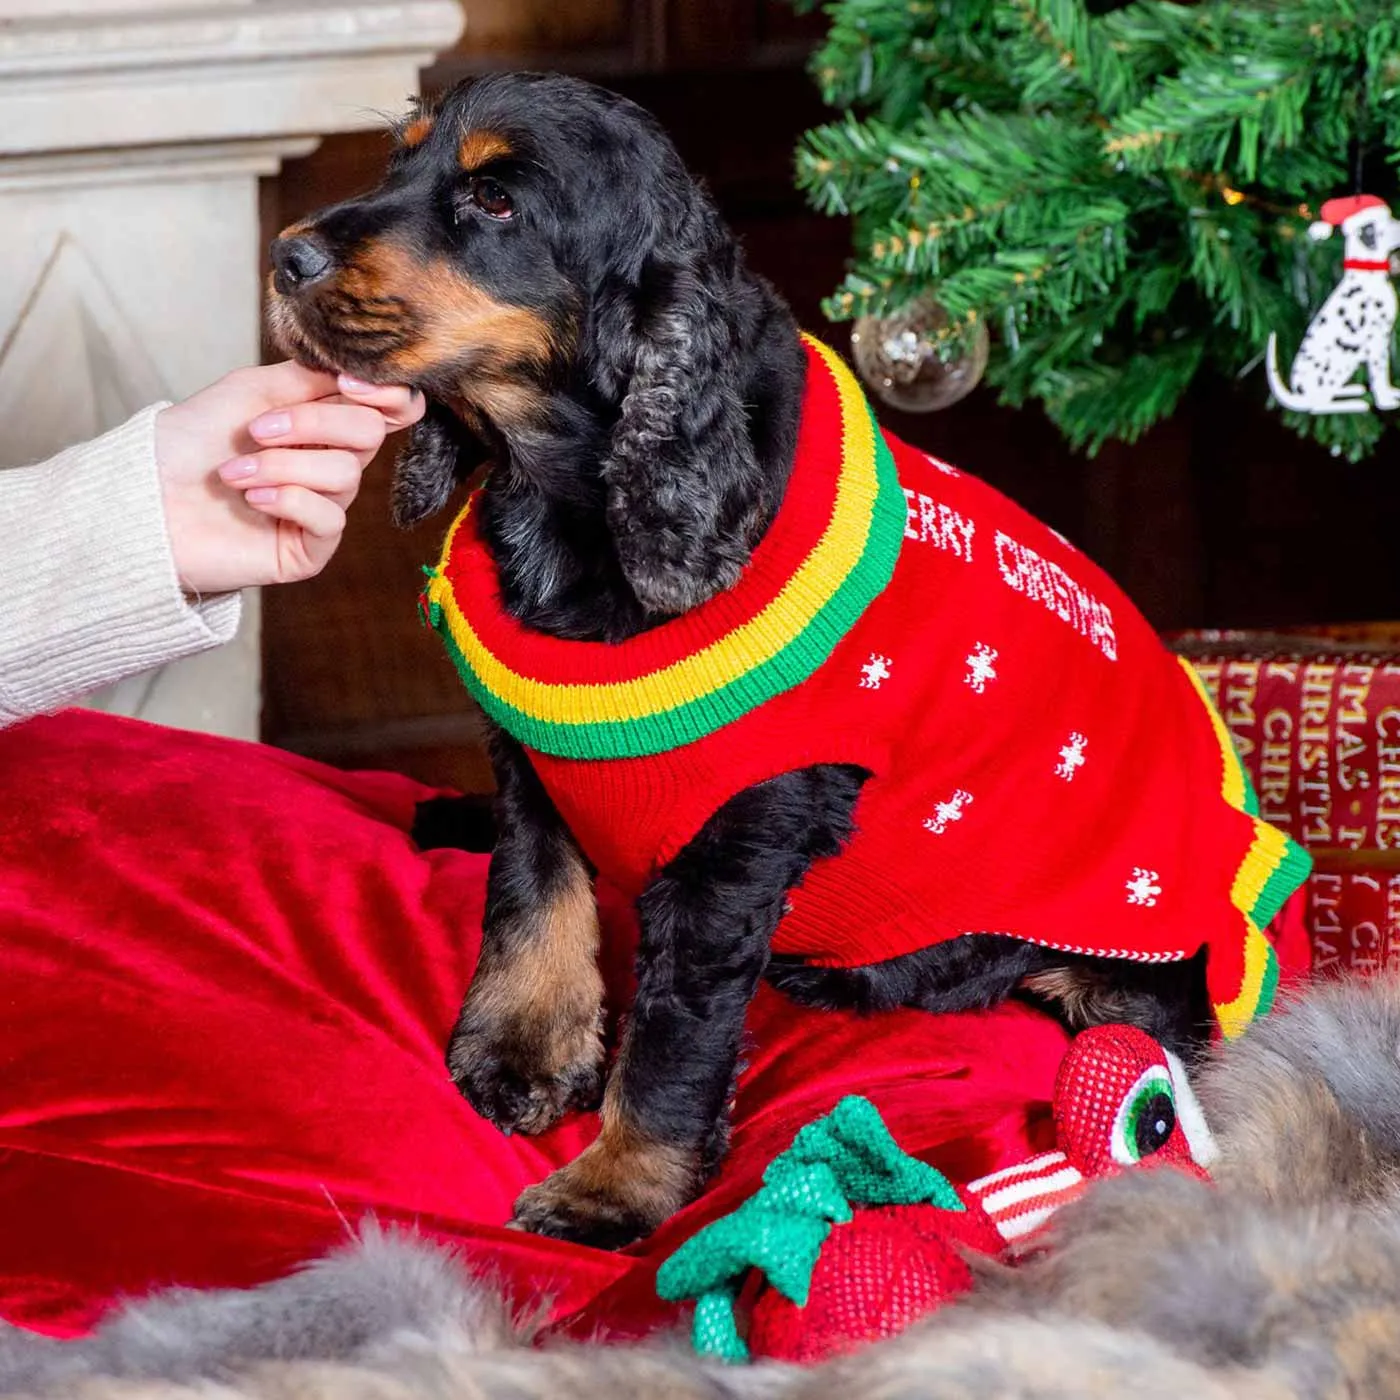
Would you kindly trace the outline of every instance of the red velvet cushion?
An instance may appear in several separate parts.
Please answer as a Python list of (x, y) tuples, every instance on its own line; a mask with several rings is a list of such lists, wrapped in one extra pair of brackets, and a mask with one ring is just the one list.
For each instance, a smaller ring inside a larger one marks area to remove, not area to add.
[[(486, 860), (460, 852), (419, 853), (406, 834), (414, 803), (430, 791), (394, 774), (343, 774), (275, 751), (74, 711), (0, 732), (0, 1316), (60, 1334), (82, 1330), (113, 1298), (163, 1284), (240, 1285), (272, 1276), (338, 1240), (368, 1212), (451, 1239), (521, 1292), (553, 1294), (558, 1318), (628, 1333), (665, 1314), (652, 1295), (651, 1272), (682, 1234), (750, 1194), (766, 1161), (846, 1092), (869, 1094), (902, 1144), (962, 1180), (1016, 1160), (1046, 1143), (1048, 1101), (1064, 1038), (1047, 1020), (1017, 1006), (963, 1018), (901, 1013), (874, 1019), (803, 1011), (766, 989), (755, 1003), (729, 1161), (707, 1195), (650, 1240), (618, 1256), (503, 1230), (516, 1194), (577, 1152), (592, 1137), (593, 1119), (576, 1116), (542, 1138), (504, 1137), (474, 1114), (446, 1077), (441, 1052), (475, 963)], [(630, 931), (626, 913), (605, 901), (612, 959), (625, 965)]]

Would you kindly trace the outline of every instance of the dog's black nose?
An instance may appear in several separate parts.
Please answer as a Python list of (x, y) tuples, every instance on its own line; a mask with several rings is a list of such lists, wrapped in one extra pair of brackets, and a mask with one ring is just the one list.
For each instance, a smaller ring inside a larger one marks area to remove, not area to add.
[(306, 235), (278, 238), (272, 244), (271, 255), (274, 271), (274, 283), (279, 292), (289, 293), (321, 279), (331, 270), (333, 260), (323, 245), (313, 237)]

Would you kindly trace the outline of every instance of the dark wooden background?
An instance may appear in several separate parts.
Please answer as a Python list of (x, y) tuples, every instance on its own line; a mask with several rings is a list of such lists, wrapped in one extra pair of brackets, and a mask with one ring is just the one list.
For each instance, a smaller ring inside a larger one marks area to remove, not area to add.
[[(985, 389), (945, 412), (913, 417), (882, 410), (883, 421), (901, 436), (982, 475), (1058, 529), (1111, 572), (1158, 627), (1269, 625), (1400, 617), (1395, 541), (1400, 530), (1400, 465), (1391, 454), (1354, 467), (1300, 442), (1266, 410), (1261, 385), (1204, 384), (1171, 421), (1131, 448), (1112, 446), (1092, 461), (1070, 452), (1039, 412), (1003, 410)], [(603, 81), (656, 111), (746, 244), (750, 261), (787, 295), (805, 326), (845, 350), (848, 329), (824, 322), (818, 303), (839, 279), (848, 244), (845, 222), (812, 215), (791, 185), (792, 151), (801, 132), (827, 115), (803, 66), (822, 19), (795, 16), (786, 0), (467, 0), (468, 28), (462, 43), (425, 76), (429, 92), (478, 71), (505, 68), (556, 69)], [(323, 576), (307, 585), (265, 592), (265, 739), (342, 765), (388, 767), (479, 792), (489, 787), (475, 715), (437, 640), (417, 623), (414, 606), (422, 564), (435, 558), (445, 518), (403, 535), (387, 524), (387, 461), (371, 470), (341, 550)], [(263, 187), (263, 221), (267, 238), (297, 216), (374, 183), (387, 149), (386, 136), (335, 137)]]

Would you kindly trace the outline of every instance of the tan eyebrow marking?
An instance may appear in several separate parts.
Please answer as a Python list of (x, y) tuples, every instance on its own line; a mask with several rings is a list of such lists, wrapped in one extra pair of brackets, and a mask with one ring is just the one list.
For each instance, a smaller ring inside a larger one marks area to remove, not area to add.
[(418, 117), (403, 128), (400, 138), (402, 145), (410, 149), (417, 147), (425, 140), (434, 127), (435, 119), (429, 115), (424, 115)]
[(472, 130), (463, 135), (459, 148), (459, 162), (464, 170), (472, 171), (491, 161), (511, 154), (511, 147), (503, 136), (488, 130)]

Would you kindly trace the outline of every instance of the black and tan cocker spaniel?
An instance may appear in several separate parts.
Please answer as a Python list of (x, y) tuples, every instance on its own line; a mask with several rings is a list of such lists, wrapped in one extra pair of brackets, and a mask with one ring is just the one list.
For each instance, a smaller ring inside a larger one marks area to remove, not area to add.
[[(305, 363), (423, 389), (431, 405), (398, 465), (392, 507), (401, 524), (441, 511), (460, 482), (491, 463), (430, 584), (425, 606), (493, 723), (497, 826), (481, 959), (447, 1052), (451, 1075), (475, 1108), (506, 1131), (542, 1132), (569, 1110), (603, 1105), (598, 1141), (517, 1202), (516, 1225), (610, 1247), (644, 1234), (693, 1196), (720, 1158), (746, 1009), (760, 978), (811, 1005), (940, 1011), (986, 1008), (1014, 994), (1041, 1003), (1072, 1026), (1129, 1019), (1186, 1053), (1217, 1019), (1229, 1034), (1266, 1004), (1278, 969), (1259, 929), (1297, 881), (1296, 861), (1249, 817), (1207, 706), (1122, 597), (1074, 550), (973, 479), (879, 435), (850, 374), (827, 349), (804, 339), (775, 289), (748, 269), (740, 247), (657, 123), (629, 100), (567, 77), (513, 73), (466, 82), (406, 119), (382, 184), (286, 230), (274, 245), (270, 321), (281, 347)], [(637, 993), (605, 1085), (594, 879), (599, 873), (635, 897), (641, 932)], [(1230, 995), (1208, 994), (1207, 959)], [(425, 844), (445, 813), (422, 813)]]

